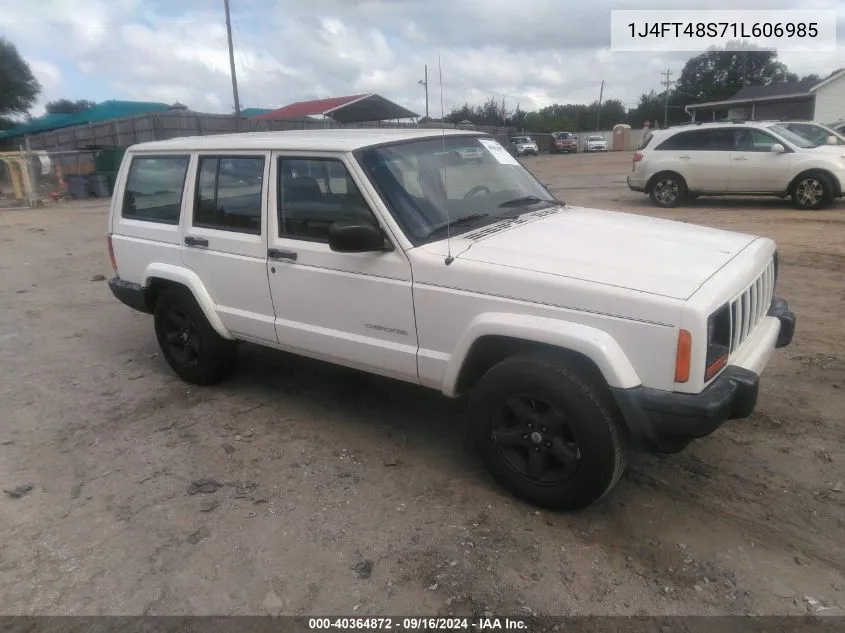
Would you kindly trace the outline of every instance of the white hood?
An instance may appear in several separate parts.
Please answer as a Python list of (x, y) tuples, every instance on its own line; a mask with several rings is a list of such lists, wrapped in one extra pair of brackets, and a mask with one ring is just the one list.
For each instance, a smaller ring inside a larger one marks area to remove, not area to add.
[(709, 278), (757, 238), (753, 236), (667, 220), (588, 208), (566, 206), (548, 216), (514, 224), (500, 231), (477, 229), (453, 239), (453, 252), (459, 252), (457, 259), (530, 270), (535, 272), (609, 285), (677, 299), (687, 299)]

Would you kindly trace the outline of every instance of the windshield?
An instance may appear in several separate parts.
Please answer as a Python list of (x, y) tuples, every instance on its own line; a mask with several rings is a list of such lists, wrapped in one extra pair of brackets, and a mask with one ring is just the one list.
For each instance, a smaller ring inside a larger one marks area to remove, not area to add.
[(532, 142), (532, 141), (530, 137), (514, 137), (513, 141), (519, 143), (528, 143)]
[(590, 136), (588, 139), (588, 140), (593, 141), (603, 141), (604, 139), (603, 137), (599, 136)]
[(769, 129), (794, 145), (801, 148), (811, 148), (816, 147), (816, 144), (795, 133), (781, 125), (772, 125)]
[[(411, 241), (417, 245), (441, 239), (447, 236), (440, 230), (450, 222), (451, 235), (458, 234), (501, 219), (559, 204), (544, 186), (503, 147), (491, 137), (447, 137), (404, 142), (360, 150), (355, 155), (388, 207)], [(482, 155), (469, 159), (464, 157), (465, 149), (480, 150)]]

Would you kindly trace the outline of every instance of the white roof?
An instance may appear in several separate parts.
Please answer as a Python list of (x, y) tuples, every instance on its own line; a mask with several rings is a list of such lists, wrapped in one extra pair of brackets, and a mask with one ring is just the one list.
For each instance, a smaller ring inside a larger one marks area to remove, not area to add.
[(370, 146), (407, 140), (463, 135), (485, 136), (479, 132), (451, 129), (415, 129), (359, 128), (354, 129), (324, 129), (239, 133), (186, 137), (140, 143), (131, 147), (129, 151), (142, 151), (265, 150), (331, 151), (347, 152)]

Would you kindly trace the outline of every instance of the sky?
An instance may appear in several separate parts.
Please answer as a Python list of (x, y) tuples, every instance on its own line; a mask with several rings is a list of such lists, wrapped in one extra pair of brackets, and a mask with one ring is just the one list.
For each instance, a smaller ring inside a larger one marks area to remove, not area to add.
[[(403, 0), (230, 0), (241, 107), (275, 108), (300, 100), (375, 92), (425, 115), (425, 91), (419, 83), (429, 65), (429, 113), (436, 118), (445, 113), (465, 102), (481, 104), (490, 97), (530, 111), (555, 103), (588, 103), (597, 99), (604, 79), (604, 96), (634, 107), (643, 92), (661, 88), (661, 72), (672, 69), (675, 80), (692, 53), (615, 53), (610, 50), (610, 9), (760, 9), (794, 9), (794, 0), (689, 1), (685, 0)], [(42, 115), (46, 101), (62, 98), (102, 101), (110, 99), (180, 102), (197, 111), (225, 113), (233, 111), (223, 0), (0, 0), (0, 34), (15, 44), (44, 88), (31, 114)], [(826, 53), (781, 52), (780, 58), (794, 73), (826, 75), (845, 65), (845, 0), (808, 0), (801, 9), (836, 9), (838, 51)]]

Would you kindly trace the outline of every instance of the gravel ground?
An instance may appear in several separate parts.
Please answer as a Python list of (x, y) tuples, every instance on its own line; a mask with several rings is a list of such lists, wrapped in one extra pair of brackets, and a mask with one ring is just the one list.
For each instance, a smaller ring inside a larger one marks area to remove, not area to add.
[(524, 162), (570, 204), (624, 210), (766, 235), (779, 241), (782, 257), (780, 292), (799, 315), (794, 345), (777, 353), (763, 379), (758, 410), (751, 418), (730, 423), (677, 456), (634, 455), (622, 483), (601, 503), (576, 515), (538, 512), (495, 487), (464, 443), (464, 404), (419, 388), (245, 345), (237, 375), (214, 388), (193, 388), (177, 380), (158, 353), (150, 317), (133, 312), (112, 298), (102, 278), (110, 273), (105, 246), (106, 205), (94, 202), (0, 212), (0, 483), (8, 492), (0, 497), (0, 612), (7, 614), (515, 614), (845, 614), (845, 341), (842, 330), (845, 295), (845, 207), (802, 214), (775, 200), (702, 199), (672, 212), (657, 211), (624, 185), (630, 154), (528, 157)]

